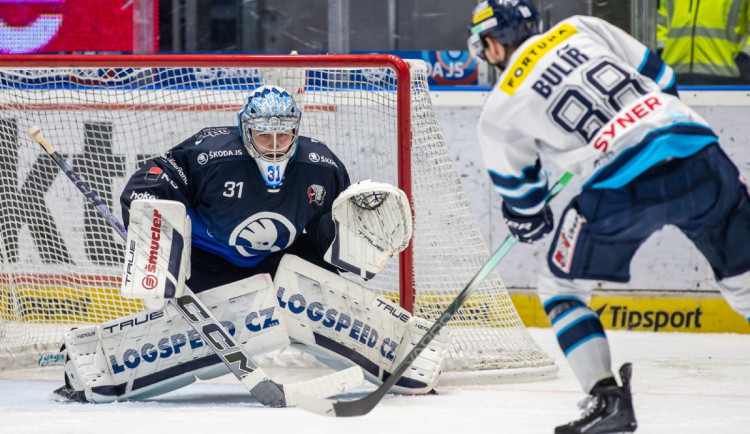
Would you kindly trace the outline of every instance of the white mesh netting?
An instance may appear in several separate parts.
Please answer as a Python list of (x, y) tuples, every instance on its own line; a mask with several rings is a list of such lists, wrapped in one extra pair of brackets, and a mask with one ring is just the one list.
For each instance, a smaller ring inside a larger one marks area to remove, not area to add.
[[(273, 68), (254, 68), (252, 55), (233, 67), (99, 67), (0, 67), (0, 354), (18, 364), (37, 363), (61, 343), (63, 333), (72, 326), (109, 320), (141, 310), (139, 303), (119, 297), (117, 291), (123, 254), (122, 241), (40, 148), (24, 135), (27, 129), (36, 124), (83, 179), (120, 216), (118, 197), (127, 179), (145, 161), (184, 140), (205, 126), (236, 126), (236, 113), (250, 89), (261, 84), (276, 84), (291, 90), (303, 111), (301, 133), (327, 143), (346, 165), (353, 181), (368, 178), (398, 184), (397, 73), (385, 67), (363, 69), (348, 67), (345, 61), (335, 68), (306, 68), (292, 56)], [(411, 77), (411, 180), (414, 215), (413, 254), (415, 313), (428, 318), (437, 318), (490, 255), (478, 229), (434, 115), (427, 86), (426, 65), (420, 61), (408, 61)], [(554, 363), (528, 335), (497, 273), (492, 273), (450, 323), (455, 340), (446, 370), (455, 372), (504, 369), (554, 370)], [(398, 262), (394, 258), (377, 278), (367, 284), (393, 298), (399, 297)]]

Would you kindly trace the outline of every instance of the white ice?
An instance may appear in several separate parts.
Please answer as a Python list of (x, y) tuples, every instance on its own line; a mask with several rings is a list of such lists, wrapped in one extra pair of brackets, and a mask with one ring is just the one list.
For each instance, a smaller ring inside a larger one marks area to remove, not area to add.
[[(61, 382), (56, 379), (30, 379), (30, 373), (0, 372), (0, 433), (101, 433), (105, 434), (153, 432), (168, 433), (219, 433), (223, 432), (274, 433), (428, 433), (432, 434), (525, 433), (552, 433), (555, 426), (579, 417), (576, 404), (584, 396), (558, 348), (551, 329), (531, 329), (532, 336), (556, 359), (560, 370), (554, 379), (535, 382), (439, 388), (437, 395), (410, 397), (389, 395), (368, 415), (352, 418), (332, 418), (309, 413), (297, 408), (272, 409), (263, 407), (229, 376), (213, 382), (196, 384), (149, 401), (94, 405), (56, 402), (51, 393)], [(625, 361), (633, 362), (634, 401), (639, 425), (638, 433), (701, 433), (750, 433), (750, 335), (661, 333), (608, 331), (615, 368)], [(369, 388), (363, 387), (347, 395), (352, 398), (362, 396)], [(273, 375), (288, 376), (292, 373), (279, 372)]]

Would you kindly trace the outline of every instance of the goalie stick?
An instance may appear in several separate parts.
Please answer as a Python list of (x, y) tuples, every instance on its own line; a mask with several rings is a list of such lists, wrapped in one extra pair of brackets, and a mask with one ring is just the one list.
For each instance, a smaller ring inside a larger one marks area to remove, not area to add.
[[(396, 384), (410, 366), (438, 333), (450, 320), (465, 302), (516, 243), (518, 239), (510, 234), (495, 252), (451, 303), (384, 382), (376, 389), (367, 395), (359, 399), (348, 401), (342, 401), (334, 399), (326, 399), (302, 394), (298, 395), (298, 406), (309, 411), (328, 416), (360, 416), (368, 413), (378, 404), (392, 386)], [(552, 187), (545, 199), (547, 203), (561, 191), (574, 175), (566, 171)]]
[[(296, 404), (295, 397), (301, 394), (308, 399), (312, 397), (331, 396), (361, 385), (364, 380), (362, 369), (356, 366), (315, 379), (289, 384), (280, 384), (275, 382), (258, 366), (241, 346), (222, 326), (206, 307), (186, 285), (182, 297), (168, 299), (168, 303), (174, 307), (219, 357), (222, 361), (258, 401), (264, 405), (272, 407), (280, 407)], [(104, 217), (123, 239), (127, 239), (127, 230), (106, 205), (55, 150), (53, 146), (43, 135), (38, 126), (34, 126), (27, 131), (28, 136), (43, 147), (46, 152), (89, 201)]]

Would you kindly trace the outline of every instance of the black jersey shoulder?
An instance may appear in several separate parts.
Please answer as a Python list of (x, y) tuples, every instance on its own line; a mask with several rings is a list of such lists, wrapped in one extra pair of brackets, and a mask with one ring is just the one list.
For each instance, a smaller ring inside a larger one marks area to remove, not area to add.
[(238, 148), (245, 148), (239, 133), (238, 127), (234, 126), (228, 126), (226, 127), (210, 127), (202, 129), (191, 137), (180, 144), (186, 151), (193, 149), (197, 152), (212, 150)]
[(188, 139), (179, 144), (174, 150), (181, 151), (188, 165), (195, 168), (199, 168), (206, 165), (210, 162), (219, 161), (225, 161), (239, 158), (243, 159), (247, 159), (247, 151), (239, 134), (239, 129), (236, 126), (232, 127), (214, 127), (204, 128)]
[(300, 164), (311, 165), (341, 171), (346, 170), (342, 162), (325, 143), (305, 136), (299, 136), (298, 147), (295, 158), (295, 163)]

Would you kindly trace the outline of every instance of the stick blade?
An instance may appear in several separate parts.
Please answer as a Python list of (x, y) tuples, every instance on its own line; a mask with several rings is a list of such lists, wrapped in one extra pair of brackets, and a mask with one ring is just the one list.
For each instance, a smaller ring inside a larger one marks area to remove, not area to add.
[(269, 407), (285, 407), (287, 404), (285, 395), (282, 386), (269, 379), (258, 382), (254, 387), (249, 388), (250, 393), (262, 404)]
[(341, 401), (333, 399), (327, 399), (308, 395), (301, 393), (297, 393), (295, 397), (295, 404), (301, 408), (311, 412), (326, 416), (337, 417), (348, 417), (361, 416), (368, 413), (379, 403), (390, 387), (391, 386), (383, 387), (382, 386), (362, 398), (350, 401)]
[(292, 398), (292, 402), (297, 406), (307, 411), (322, 415), (335, 417), (336, 416), (334, 405), (337, 401), (310, 395), (300, 391), (291, 394)]
[(364, 376), (362, 370), (359, 366), (353, 366), (346, 369), (309, 380), (295, 383), (283, 384), (284, 391), (287, 396), (287, 402), (291, 405), (296, 405), (297, 395), (315, 398), (326, 398), (343, 393), (360, 386), (364, 383)]

